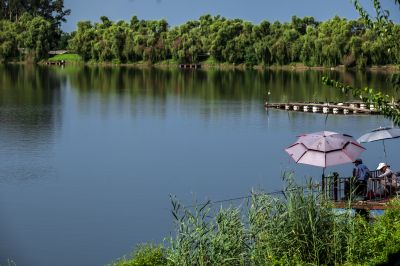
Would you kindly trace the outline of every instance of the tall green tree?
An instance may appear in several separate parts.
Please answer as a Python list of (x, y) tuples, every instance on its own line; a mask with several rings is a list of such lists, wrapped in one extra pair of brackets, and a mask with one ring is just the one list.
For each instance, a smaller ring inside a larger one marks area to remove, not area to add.
[(70, 14), (71, 10), (64, 7), (64, 0), (4, 0), (0, 0), (0, 20), (3, 19), (13, 21), (18, 21), (21, 16), (25, 13), (29, 13), (33, 16), (40, 16), (58, 26), (60, 26), (62, 22), (66, 22), (66, 17)]
[(18, 52), (18, 45), (17, 41), (16, 28), (15, 30), (16, 25), (13, 23), (9, 21), (3, 20), (2, 22), (0, 19), (0, 62), (6, 62), (13, 58), (17, 56)]
[(51, 23), (47, 20), (40, 16), (33, 17), (29, 14), (25, 13), (18, 22), (17, 25), (20, 29), (20, 33), (18, 36), (19, 44), (26, 49), (34, 61), (37, 61), (42, 58), (46, 57), (51, 47), (52, 37), (51, 31), (52, 27)]

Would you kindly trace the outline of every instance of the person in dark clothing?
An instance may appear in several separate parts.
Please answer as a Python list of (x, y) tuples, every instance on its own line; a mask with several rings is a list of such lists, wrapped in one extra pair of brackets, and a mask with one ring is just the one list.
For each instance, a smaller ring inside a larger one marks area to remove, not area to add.
[(355, 186), (356, 195), (362, 196), (366, 196), (367, 184), (368, 179), (370, 176), (370, 171), (367, 166), (363, 164), (362, 159), (357, 159), (353, 162), (355, 166), (353, 170), (354, 188)]
[(367, 181), (370, 175), (369, 170), (367, 166), (363, 164), (362, 159), (357, 159), (353, 162), (355, 166), (352, 173), (352, 177), (350, 181), (345, 183), (345, 198), (347, 198), (348, 200), (349, 195), (354, 193), (357, 197), (358, 196), (366, 197), (367, 193)]

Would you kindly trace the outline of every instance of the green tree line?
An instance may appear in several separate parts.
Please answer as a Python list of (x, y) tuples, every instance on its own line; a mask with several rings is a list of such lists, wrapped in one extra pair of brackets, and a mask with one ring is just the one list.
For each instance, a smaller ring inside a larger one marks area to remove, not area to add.
[[(197, 20), (193, 20), (171, 28), (166, 20), (140, 20), (134, 15), (130, 22), (122, 21), (114, 22), (103, 15), (98, 23), (87, 21), (78, 22), (76, 30), (70, 35), (68, 48), (82, 56), (85, 61), (125, 63), (131, 63), (144, 61), (154, 63), (170, 60), (180, 63), (196, 63), (206, 60), (210, 62), (253, 65), (284, 65), (292, 63), (302, 63), (308, 66), (334, 66), (342, 64), (349, 67), (356, 66), (361, 68), (370, 65), (399, 64), (400, 60), (400, 25), (391, 23), (383, 33), (378, 27), (370, 27), (365, 19), (353, 20), (337, 17), (320, 23), (312, 17), (300, 18), (293, 16), (291, 21), (287, 23), (263, 21), (257, 25), (240, 19), (229, 19), (219, 16), (203, 15)], [(0, 20), (0, 60), (5, 61), (15, 58), (21, 58), (25, 48), (33, 51), (34, 58), (40, 59), (46, 57), (48, 49), (55, 47), (53, 31), (54, 22), (42, 14), (34, 15), (25, 12), (16, 20)]]
[[(204, 15), (197, 20), (189, 21), (180, 26), (170, 27), (166, 20), (139, 20), (135, 15), (129, 23), (124, 21), (113, 22), (106, 17), (101, 17), (101, 22), (95, 23), (84, 21), (78, 23), (77, 28), (69, 42), (70, 48), (80, 54), (85, 61), (108, 62), (129, 62), (148, 61), (154, 63), (166, 60), (172, 59), (180, 63), (193, 63), (203, 61), (207, 59), (220, 63), (256, 65), (269, 65), (274, 64), (283, 65), (295, 62), (300, 62), (308, 66), (333, 66), (340, 65), (364, 67), (368, 65), (400, 64), (400, 56), (399, 41), (400, 37), (400, 25), (391, 24), (384, 33), (373, 27), (368, 27), (364, 19), (354, 20), (348, 20), (337, 16), (325, 22), (318, 22), (312, 17), (299, 18), (293, 15), (291, 22), (284, 23), (263, 21), (256, 25), (240, 19), (229, 19), (219, 16)], [(381, 34), (385, 34), (385, 38), (381, 38)]]

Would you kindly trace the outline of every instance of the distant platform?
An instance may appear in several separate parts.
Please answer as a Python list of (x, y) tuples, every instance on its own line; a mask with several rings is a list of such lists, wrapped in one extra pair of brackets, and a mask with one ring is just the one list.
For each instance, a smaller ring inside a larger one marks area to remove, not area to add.
[(179, 64), (179, 66), (177, 67), (184, 69), (199, 69), (201, 68), (201, 64)]
[(308, 112), (312, 113), (337, 114), (351, 115), (349, 114), (378, 114), (380, 113), (373, 104), (368, 104), (361, 102), (355, 102), (333, 103), (303, 103), (299, 102), (283, 103), (272, 103), (266, 102), (264, 106), (268, 108), (280, 109), (288, 111)]
[(65, 65), (65, 61), (64, 60), (60, 60), (58, 61), (46, 61), (45, 64), (48, 65)]

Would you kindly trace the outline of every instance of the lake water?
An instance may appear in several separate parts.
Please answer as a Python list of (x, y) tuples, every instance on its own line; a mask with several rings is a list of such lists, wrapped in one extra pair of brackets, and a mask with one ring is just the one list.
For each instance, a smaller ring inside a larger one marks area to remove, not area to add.
[[(163, 239), (173, 233), (169, 195), (176, 195), (184, 204), (191, 205), (196, 198), (200, 202), (206, 199), (217, 200), (246, 196), (254, 188), (272, 191), (282, 188), (281, 176), (284, 171), (293, 170), (299, 183), (311, 176), (320, 177), (322, 169), (293, 163), (283, 149), (295, 141), (298, 134), (326, 130), (344, 132), (357, 137), (372, 129), (392, 124), (381, 116), (350, 116), (286, 112), (277, 110), (266, 111), (263, 106), (266, 99), (273, 101), (342, 101), (348, 97), (336, 90), (321, 85), (321, 76), (327, 75), (357, 86), (372, 86), (395, 94), (388, 81), (389, 75), (373, 73), (299, 72), (224, 71), (139, 69), (118, 67), (66, 67), (0, 66), (0, 264), (7, 264), (7, 259), (11, 259), (19, 265), (104, 265), (131, 251), (136, 244), (144, 242), (162, 243)], [(364, 144), (367, 149), (362, 157), (371, 169), (384, 159), (382, 142)], [(400, 141), (390, 139), (387, 143), (388, 161), (399, 170)], [(351, 172), (352, 164), (328, 168), (326, 172), (337, 171), (345, 175)]]

